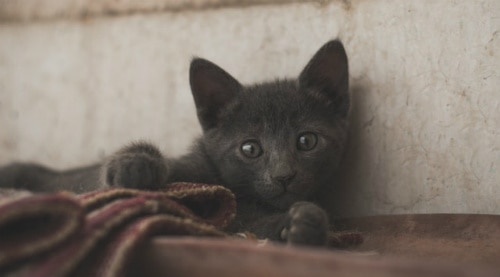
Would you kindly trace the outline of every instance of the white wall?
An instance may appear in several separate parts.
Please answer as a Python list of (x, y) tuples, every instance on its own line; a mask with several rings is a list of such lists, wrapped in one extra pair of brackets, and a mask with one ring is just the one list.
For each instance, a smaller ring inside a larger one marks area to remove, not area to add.
[(314, 52), (326, 41), (338, 36), (344, 41), (350, 58), (353, 100), (351, 137), (342, 173), (328, 204), (342, 215), (365, 214), (434, 212), (500, 213), (500, 1), (450, 1), (366, 1), (358, 0), (348, 2), (296, 3), (194, 10), (126, 13), (113, 16), (96, 13), (91, 16), (22, 20), (4, 16), (0, 5), (0, 165), (15, 160), (35, 160), (61, 169), (97, 161), (130, 140), (145, 138), (159, 144), (166, 153), (178, 155), (186, 151), (192, 138), (200, 133), (188, 84), (187, 72), (190, 58), (195, 55), (213, 60), (244, 83), (287, 76), (296, 76)]

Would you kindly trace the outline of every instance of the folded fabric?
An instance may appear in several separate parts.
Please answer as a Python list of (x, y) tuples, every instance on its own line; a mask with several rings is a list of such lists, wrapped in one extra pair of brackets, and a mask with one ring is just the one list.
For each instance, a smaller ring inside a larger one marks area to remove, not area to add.
[(155, 235), (175, 235), (226, 236), (221, 230), (232, 220), (236, 211), (236, 204), (233, 193), (221, 186), (189, 183), (175, 183), (160, 191), (143, 191), (120, 188), (100, 190), (80, 195), (73, 195), (66, 193), (32, 195), (25, 193), (20, 194), (0, 192), (0, 276), (37, 276), (41, 277), (74, 276), (123, 276), (135, 250), (145, 238)]
[[(121, 188), (99, 190), (79, 195), (75, 195), (65, 192), (49, 194), (32, 194), (26, 191), (0, 190), (0, 276), (56, 277), (61, 276), (125, 276), (129, 266), (133, 264), (133, 254), (147, 238), (160, 235), (188, 235), (224, 237), (228, 235), (222, 231), (234, 217), (236, 212), (236, 204), (234, 196), (229, 190), (221, 186), (191, 183), (174, 183), (159, 191), (145, 191)], [(344, 248), (360, 244), (363, 240), (361, 234), (354, 232), (330, 232), (329, 237), (329, 247)]]

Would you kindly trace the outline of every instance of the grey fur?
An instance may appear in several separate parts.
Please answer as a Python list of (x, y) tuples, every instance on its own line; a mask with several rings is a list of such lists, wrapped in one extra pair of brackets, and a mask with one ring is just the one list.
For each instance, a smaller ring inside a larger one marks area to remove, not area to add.
[(144, 189), (155, 189), (177, 181), (212, 183), (224, 185), (233, 191), (237, 197), (239, 215), (229, 230), (234, 231), (249, 230), (262, 237), (294, 243), (317, 245), (325, 244), (328, 225), (328, 218), (325, 211), (313, 203), (323, 187), (334, 185), (333, 175), (339, 163), (346, 139), (349, 104), (347, 57), (341, 41), (333, 40), (324, 45), (314, 56), (297, 79), (278, 80), (249, 86), (242, 85), (234, 78), (216, 65), (204, 59), (196, 58), (190, 64), (190, 83), (203, 135), (195, 141), (190, 152), (179, 159), (164, 157), (157, 147), (146, 142), (137, 142), (125, 147), (107, 159), (105, 163), (68, 171), (58, 172), (36, 164), (14, 164), (0, 169), (0, 187), (14, 187), (40, 191), (53, 191), (63, 189), (81, 192), (109, 186), (120, 186)]

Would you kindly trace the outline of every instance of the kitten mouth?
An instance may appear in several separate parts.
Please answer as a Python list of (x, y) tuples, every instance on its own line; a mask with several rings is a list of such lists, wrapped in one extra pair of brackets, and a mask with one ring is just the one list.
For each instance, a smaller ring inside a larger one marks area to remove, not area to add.
[(285, 210), (294, 203), (298, 201), (304, 200), (306, 196), (305, 194), (295, 191), (292, 187), (288, 187), (273, 185), (263, 186), (257, 187), (257, 191), (255, 191), (261, 200), (267, 204), (276, 208)]

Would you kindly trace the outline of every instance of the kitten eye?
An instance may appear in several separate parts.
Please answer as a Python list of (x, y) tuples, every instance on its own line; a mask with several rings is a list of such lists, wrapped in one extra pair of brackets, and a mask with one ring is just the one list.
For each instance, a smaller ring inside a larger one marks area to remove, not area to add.
[(262, 149), (258, 143), (258, 142), (251, 140), (252, 141), (247, 141), (242, 144), (240, 148), (241, 151), (246, 157), (251, 158), (255, 158), (259, 157), (262, 153)]
[(303, 151), (308, 151), (313, 149), (317, 144), (317, 135), (313, 133), (304, 133), (300, 135), (297, 141), (297, 149)]

